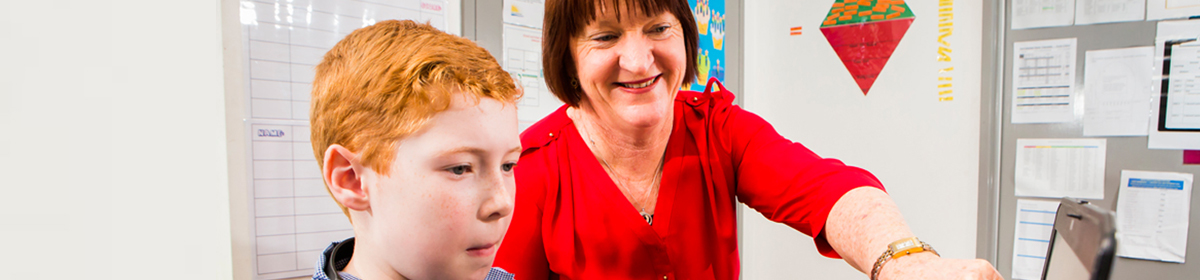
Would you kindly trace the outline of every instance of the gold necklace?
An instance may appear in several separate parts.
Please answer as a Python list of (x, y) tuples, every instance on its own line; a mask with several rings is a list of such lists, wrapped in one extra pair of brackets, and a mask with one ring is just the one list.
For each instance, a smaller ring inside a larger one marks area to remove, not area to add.
[[(658, 186), (664, 163), (665, 165), (665, 151), (663, 156), (660, 160), (659, 164), (656, 169), (654, 177), (651, 184), (651, 190), (646, 191), (641, 200), (644, 205), (651, 195), (659, 189)], [(615, 181), (618, 187), (627, 192), (631, 191), (621, 182), (625, 179), (601, 156), (596, 156), (607, 170), (617, 177)], [(648, 224), (652, 225), (654, 215), (645, 211), (645, 207), (643, 204), (640, 208), (639, 213)], [(587, 141), (594, 147), (598, 147), (595, 142), (591, 137), (590, 133), (585, 126), (584, 129), (584, 133), (587, 137)], [(639, 206), (633, 205), (636, 209)]]
[[(645, 205), (649, 199), (652, 193), (653, 193), (659, 189), (654, 187), (658, 185), (663, 165), (663, 160), (660, 160), (660, 163), (655, 172), (655, 176), (650, 186), (654, 189), (644, 192), (646, 193), (641, 200)], [(623, 177), (602, 158), (597, 157), (605, 167), (618, 177), (617, 183), (619, 187), (629, 192), (629, 188), (625, 187), (621, 182)], [(646, 212), (643, 204), (639, 213), (648, 224), (652, 225), (654, 215)], [(595, 145), (592, 141), (589, 136), (589, 142)]]

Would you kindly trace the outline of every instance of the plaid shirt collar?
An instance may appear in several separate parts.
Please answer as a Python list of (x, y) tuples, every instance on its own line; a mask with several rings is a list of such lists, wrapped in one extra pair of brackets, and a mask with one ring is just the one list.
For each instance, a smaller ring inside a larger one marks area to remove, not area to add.
[[(321, 255), (316, 265), (315, 271), (312, 280), (330, 280), (330, 278), (326, 273), (325, 267), (332, 266), (342, 280), (362, 280), (355, 276), (342, 271), (349, 262), (353, 252), (354, 236), (340, 242), (334, 242), (327, 247)], [(514, 275), (499, 268), (492, 268), (484, 280), (514, 280)]]

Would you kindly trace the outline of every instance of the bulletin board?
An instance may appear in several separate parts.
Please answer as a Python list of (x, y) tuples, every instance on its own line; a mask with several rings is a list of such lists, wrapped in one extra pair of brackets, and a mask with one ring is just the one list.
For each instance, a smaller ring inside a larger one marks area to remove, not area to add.
[[(1087, 24), (1066, 21), (1053, 27), (1018, 29), (1011, 28), (1015, 16), (1025, 15), (1029, 10), (1014, 10), (1014, 4), (1026, 4), (1037, 1), (999, 1), (1002, 18), (997, 21), (997, 43), (1001, 44), (996, 54), (1000, 67), (996, 67), (994, 92), (997, 115), (994, 125), (998, 134), (995, 147), (998, 158), (997, 175), (990, 180), (998, 184), (996, 246), (994, 263), (1005, 279), (1021, 279), (1013, 275), (1015, 263), (1014, 254), (1019, 254), (1014, 239), (1018, 229), (1018, 200), (1054, 201), (1050, 198), (1016, 197), (1018, 139), (1066, 138), (1071, 139), (1103, 139), (1106, 146), (1103, 169), (1103, 190), (1101, 199), (1086, 199), (1104, 209), (1116, 210), (1122, 170), (1138, 170), (1200, 174), (1200, 165), (1184, 165), (1182, 150), (1148, 149), (1148, 136), (1085, 136), (1084, 116), (1080, 110), (1063, 122), (1045, 123), (1013, 123), (1013, 74), (1014, 62), (1021, 54), (1014, 46), (1020, 42), (1072, 38), (1076, 38), (1074, 79), (1067, 82), (1073, 86), (1074, 102), (1087, 102), (1088, 90), (1085, 86), (1086, 53), (1090, 51), (1155, 45), (1158, 20), (1123, 20), (1119, 22)], [(1200, 272), (1200, 230), (1200, 203), (1193, 192), (1191, 198), (1186, 261), (1182, 264), (1117, 257), (1115, 261), (1111, 279), (1195, 279)], [(1065, 11), (1076, 7), (1061, 6), (1049, 8)], [(1091, 1), (1083, 4), (1095, 4), (1105, 1)], [(1132, 1), (1107, 1), (1111, 3)], [(1160, 3), (1165, 1), (1148, 1)]]

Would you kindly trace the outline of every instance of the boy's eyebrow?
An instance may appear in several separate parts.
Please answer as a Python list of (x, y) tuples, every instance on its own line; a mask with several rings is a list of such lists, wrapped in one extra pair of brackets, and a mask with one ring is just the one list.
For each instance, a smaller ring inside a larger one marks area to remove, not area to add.
[[(486, 150), (476, 147), (465, 146), (461, 146), (455, 148), (443, 151), (438, 154), (438, 156), (443, 156), (455, 154), (460, 153), (466, 153), (480, 155), (486, 154)], [(517, 153), (521, 152), (522, 149), (519, 145), (507, 151), (506, 154)]]
[(439, 153), (438, 156), (445, 156), (460, 153), (465, 153), (481, 155), (487, 153), (482, 149), (477, 147), (463, 146), (453, 148), (451, 149), (445, 150)]

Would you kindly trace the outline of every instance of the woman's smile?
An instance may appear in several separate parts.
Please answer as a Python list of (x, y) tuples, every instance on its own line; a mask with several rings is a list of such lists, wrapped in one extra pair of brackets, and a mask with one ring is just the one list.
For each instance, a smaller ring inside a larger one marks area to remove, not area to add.
[(629, 81), (621, 82), (614, 82), (613, 84), (621, 88), (627, 92), (632, 93), (642, 93), (647, 92), (653, 88), (650, 86), (656, 85), (662, 76), (662, 73), (649, 78), (638, 80)]

